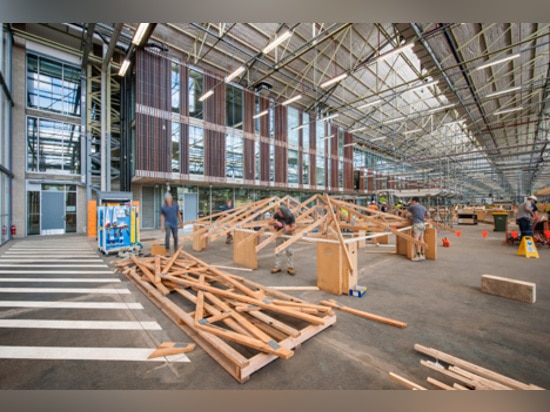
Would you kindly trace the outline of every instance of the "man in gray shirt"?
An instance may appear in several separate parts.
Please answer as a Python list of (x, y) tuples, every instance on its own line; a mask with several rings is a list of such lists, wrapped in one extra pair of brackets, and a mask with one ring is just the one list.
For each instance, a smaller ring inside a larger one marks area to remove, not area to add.
[[(412, 218), (412, 234), (415, 239), (424, 242), (425, 221), (424, 219), (430, 217), (430, 213), (423, 205), (419, 203), (419, 197), (413, 197), (410, 205), (407, 210), (410, 213), (408, 217)], [(424, 247), (415, 243), (415, 247), (416, 255), (411, 259), (414, 261), (418, 261), (425, 260), (425, 254)]]

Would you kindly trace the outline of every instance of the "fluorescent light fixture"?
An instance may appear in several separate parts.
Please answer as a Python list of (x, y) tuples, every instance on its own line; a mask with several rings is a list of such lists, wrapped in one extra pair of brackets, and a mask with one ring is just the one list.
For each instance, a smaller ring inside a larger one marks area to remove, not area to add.
[(256, 119), (266, 115), (269, 113), (269, 110), (265, 110), (253, 116), (253, 119)]
[(410, 49), (414, 48), (414, 42), (413, 42), (398, 48), (396, 48), (384, 54), (378, 56), (374, 61), (381, 61), (386, 59), (394, 55), (399, 54), (404, 51)]
[(514, 108), (503, 110), (493, 112), (494, 115), (497, 115), (509, 113), (516, 111), (522, 110), (523, 108), (522, 106)]
[(428, 112), (428, 114), (430, 114), (453, 107), (456, 105), (452, 104), (449, 104), (447, 105), (446, 105), (431, 109)]
[(322, 88), (326, 88), (331, 85), (340, 81), (344, 79), (348, 76), (348, 73), (343, 73), (339, 75), (320, 84), (321, 89)]
[(321, 138), (321, 140), (326, 140), (330, 139), (334, 137), (334, 135), (331, 135)]
[(383, 101), (379, 99), (379, 100), (374, 101), (366, 104), (360, 105), (362, 106), (357, 107), (357, 109), (363, 109), (377, 104)]
[(199, 101), (203, 102), (205, 100), (214, 94), (214, 91), (211, 89), (205, 93), (201, 96), (199, 97)]
[(245, 66), (241, 66), (235, 70), (224, 78), (224, 82), (227, 83), (231, 82), (234, 78), (238, 77), (238, 76), (246, 70)]
[(307, 125), (308, 124), (303, 124), (292, 128), (291, 131), (294, 131), (302, 129), (306, 127)]
[(335, 114), (330, 115), (319, 119), (319, 121), (327, 121), (334, 118), (339, 116), (339, 113), (335, 113)]
[(380, 137), (375, 138), (368, 140), (371, 142), (385, 139), (388, 137), (386, 136), (382, 136)]
[(488, 94), (484, 97), (488, 98), (493, 97), (504, 94), (514, 91), (520, 90), (522, 88), (519, 86), (517, 87), (516, 87), (508, 89), (495, 92)]
[(407, 135), (415, 133), (420, 131), (423, 129), (416, 129), (412, 130), (406, 131), (401, 134), (406, 135)]
[(132, 44), (139, 46), (141, 43), (149, 25), (149, 23), (140, 23), (137, 28), (135, 33), (132, 39)]
[(349, 133), (353, 133), (358, 132), (364, 130), (368, 129), (367, 128), (365, 125), (364, 127), (360, 127), (349, 131)]
[(130, 65), (130, 61), (129, 59), (125, 59), (122, 63), (118, 73), (119, 76), (124, 77)]
[(298, 100), (302, 98), (302, 95), (300, 94), (297, 95), (287, 100), (282, 103), (282, 106), (285, 106)]
[(343, 147), (347, 147), (354, 146), (358, 143), (353, 142), (355, 143), (348, 143), (343, 145)]
[(489, 63), (484, 64), (475, 68), (474, 70), (479, 70), (498, 64), (508, 61), (512, 60), (519, 57), (521, 55), (518, 53), (513, 55), (505, 57)]
[(428, 82), (408, 89), (408, 91), (413, 91), (425, 88), (433, 85), (439, 82), (437, 81), (439, 80), (435, 80)]
[(405, 119), (407, 118), (403, 116), (401, 117), (400, 117), (388, 120), (384, 122), (381, 123), (384, 124), (388, 124), (400, 121)]
[(286, 31), (275, 39), (265, 47), (262, 51), (263, 55), (268, 53), (279, 45), (291, 36), (292, 33), (290, 31)]

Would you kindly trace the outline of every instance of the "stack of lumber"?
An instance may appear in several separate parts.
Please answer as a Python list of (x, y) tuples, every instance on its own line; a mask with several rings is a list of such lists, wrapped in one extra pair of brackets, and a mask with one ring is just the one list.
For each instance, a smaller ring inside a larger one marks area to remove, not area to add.
[(302, 343), (335, 323), (336, 316), (330, 307), (312, 304), (279, 291), (267, 288), (244, 278), (228, 273), (208, 264), (185, 252), (182, 245), (172, 257), (157, 256), (140, 258), (133, 256), (128, 259), (115, 262), (116, 270), (127, 276), (167, 315), (230, 374), (241, 383), (246, 382), (252, 373), (278, 358), (288, 359), (292, 357), (295, 349)]
[[(418, 344), (413, 345), (417, 351), (433, 357), (435, 361), (420, 360), (420, 364), (445, 376), (450, 382), (446, 383), (431, 377), (427, 377), (427, 382), (440, 389), (451, 390), (544, 390), (544, 388), (531, 384), (527, 384), (498, 373), (441, 351)], [(428, 389), (407, 379), (391, 371), (390, 376), (391, 378), (412, 390), (426, 390)]]

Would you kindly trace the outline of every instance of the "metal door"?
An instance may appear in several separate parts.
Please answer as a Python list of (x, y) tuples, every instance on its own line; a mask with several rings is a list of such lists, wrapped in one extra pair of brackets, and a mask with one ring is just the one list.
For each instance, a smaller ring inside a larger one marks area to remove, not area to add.
[(182, 212), (184, 222), (187, 222), (198, 219), (198, 193), (184, 193), (183, 210), (183, 214)]
[(42, 217), (41, 222), (41, 234), (44, 235), (65, 234), (65, 193), (61, 192), (47, 191), (42, 191), (41, 212)]

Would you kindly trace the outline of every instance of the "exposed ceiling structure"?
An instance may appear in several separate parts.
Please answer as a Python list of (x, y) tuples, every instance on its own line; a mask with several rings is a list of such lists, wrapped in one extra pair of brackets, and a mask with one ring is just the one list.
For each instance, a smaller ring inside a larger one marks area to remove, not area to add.
[[(303, 96), (292, 105), (323, 118), (330, 116), (331, 122), (354, 134), (355, 145), (387, 157), (389, 161), (375, 166), (377, 172), (432, 184), (436, 183), (470, 197), (504, 196), (511, 197), (528, 194), (548, 185), (550, 178), (550, 101), (550, 23), (409, 23), (405, 24), (377, 23), (161, 23), (154, 25), (146, 47), (156, 47), (164, 53), (174, 52), (191, 64), (218, 72), (222, 78), (241, 66), (246, 69), (232, 80), (246, 88), (261, 90), (280, 102), (297, 95)], [(60, 42), (72, 42), (71, 47), (94, 54), (94, 48), (89, 44), (104, 45), (95, 54), (119, 63), (115, 51), (123, 55), (129, 51), (137, 23), (116, 24), (97, 23), (93, 24), (46, 24), (24, 29)], [(270, 51), (263, 51), (268, 44), (281, 36), (283, 41)]]

